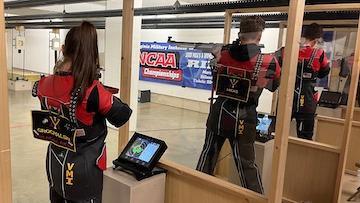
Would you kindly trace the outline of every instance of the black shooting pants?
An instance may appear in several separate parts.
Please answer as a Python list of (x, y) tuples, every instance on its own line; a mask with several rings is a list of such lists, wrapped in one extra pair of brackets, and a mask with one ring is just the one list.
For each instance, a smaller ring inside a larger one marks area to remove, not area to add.
[[(255, 163), (255, 159), (254, 142), (244, 142), (243, 138), (239, 136), (235, 138), (229, 138), (230, 143), (232, 150), (234, 159), (239, 175), (241, 183), (241, 186), (254, 191), (262, 194), (264, 193), (261, 179), (258, 168)], [(214, 171), (218, 158), (220, 152), (223, 144), (226, 138), (225, 137), (214, 134), (214, 132), (207, 130), (206, 134), (205, 143), (200, 157), (197, 166), (197, 170), (212, 175)]]
[(311, 113), (309, 114), (303, 114), (295, 115), (296, 123), (297, 134), (298, 138), (306, 139), (311, 141), (314, 133), (315, 114), (311, 114)]
[(103, 198), (100, 196), (89, 200), (79, 201), (72, 201), (64, 199), (62, 196), (57, 193), (54, 189), (50, 188), (50, 199), (51, 203), (100, 203), (102, 202), (101, 198)]
[(225, 139), (229, 139), (235, 162), (239, 175), (241, 186), (262, 194), (264, 193), (261, 179), (258, 168), (255, 163), (255, 152), (254, 145), (256, 134), (256, 127), (257, 119), (256, 106), (241, 107), (239, 103), (226, 100), (221, 100), (219, 99), (214, 105), (208, 119), (205, 141), (196, 169), (212, 176), (218, 159), (219, 154), (224, 143)]

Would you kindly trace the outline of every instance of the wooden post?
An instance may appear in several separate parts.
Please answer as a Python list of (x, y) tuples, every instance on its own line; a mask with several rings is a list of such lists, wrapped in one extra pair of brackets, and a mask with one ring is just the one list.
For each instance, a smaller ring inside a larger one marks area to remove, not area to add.
[(357, 34), (356, 45), (354, 59), (354, 63), (352, 71), (351, 82), (350, 87), (347, 107), (345, 120), (344, 131), (344, 138), (341, 147), (337, 176), (334, 195), (334, 202), (341, 202), (342, 186), (342, 182), (345, 170), (346, 161), (347, 157), (349, 142), (351, 131), (355, 106), (357, 89), (358, 85), (360, 70), (360, 18), (359, 21)]
[(281, 22), (279, 26), (279, 30), (280, 28), (279, 32), (278, 47), (279, 48), (280, 48), (284, 46), (283, 43), (285, 33), (286, 23), (287, 22)]
[(306, 5), (306, 11), (311, 12), (315, 12), (334, 11), (359, 11), (360, 9), (360, 3), (331, 3), (327, 4), (322, 4)]
[[(132, 51), (133, 29), (134, 7), (134, 0), (123, 0), (122, 24), (122, 38), (121, 61), (121, 70), (120, 93), (120, 97), (123, 102), (130, 104), (131, 88), (131, 77), (132, 55)], [(129, 123), (127, 123), (119, 129), (119, 134), (118, 147), (120, 153), (123, 148), (129, 140)]]
[(291, 22), (288, 27), (285, 48), (285, 53), (283, 65), (279, 95), (279, 106), (277, 119), (282, 122), (276, 122), (276, 131), (274, 151), (273, 162), (271, 192), (270, 190), (269, 202), (274, 203), (282, 202), (284, 179), (286, 160), (287, 156), (288, 138), (290, 130), (290, 125), (294, 91), (298, 57), (300, 39), (303, 20), (305, 3), (305, 0), (298, 0), (296, 1), (290, 1), (288, 22)]
[(224, 45), (230, 43), (231, 32), (232, 24), (232, 13), (228, 11), (225, 11), (225, 16), (224, 33), (224, 37), (223, 41)]
[[(271, 112), (271, 116), (272, 115), (276, 116), (278, 106), (278, 102), (279, 94), (278, 90), (273, 93), (272, 105), (271, 108), (272, 108)], [(279, 50), (282, 46), (283, 48), (283, 42), (285, 31), (285, 27), (286, 27), (284, 22), (281, 22), (279, 26), (280, 29), (279, 30), (278, 47)]]
[(12, 195), (11, 172), (11, 164), (10, 141), (9, 118), (8, 95), (8, 80), (7, 76), (6, 49), (4, 13), (4, 4), (3, 0), (0, 0), (0, 55), (0, 116), (1, 114), (0, 123), (0, 203), (12, 203)]

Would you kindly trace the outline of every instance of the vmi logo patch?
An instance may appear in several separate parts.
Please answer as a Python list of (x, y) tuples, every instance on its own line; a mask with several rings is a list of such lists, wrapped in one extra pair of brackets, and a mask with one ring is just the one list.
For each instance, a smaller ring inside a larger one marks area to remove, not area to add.
[(238, 133), (239, 135), (243, 135), (244, 133), (245, 126), (244, 125), (244, 120), (240, 120), (239, 123), (238, 129)]
[(66, 185), (71, 185), (71, 186), (73, 185), (74, 173), (73, 168), (74, 170), (74, 163), (67, 163), (66, 178)]

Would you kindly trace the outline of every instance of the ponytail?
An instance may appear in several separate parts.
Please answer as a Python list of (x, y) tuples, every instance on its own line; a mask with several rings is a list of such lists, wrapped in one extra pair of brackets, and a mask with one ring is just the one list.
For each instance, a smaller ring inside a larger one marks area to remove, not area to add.
[(77, 103), (81, 102), (84, 96), (85, 92), (88, 87), (92, 85), (93, 81), (97, 79), (97, 73), (99, 57), (97, 39), (97, 35), (95, 26), (88, 22), (84, 21), (80, 26), (72, 28), (69, 32), (66, 37), (64, 50), (64, 54), (65, 60), (70, 60), (71, 62), (72, 74), (74, 78), (74, 82), (73, 91), (79, 91), (79, 94), (77, 98)]

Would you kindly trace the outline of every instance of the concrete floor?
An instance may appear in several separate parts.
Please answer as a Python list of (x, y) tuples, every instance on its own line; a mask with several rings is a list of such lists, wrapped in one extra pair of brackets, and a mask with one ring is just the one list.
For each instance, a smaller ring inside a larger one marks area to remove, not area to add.
[[(31, 129), (31, 121), (30, 110), (40, 108), (37, 99), (31, 97), (31, 92), (14, 92), (10, 91), (9, 94), (12, 159), (13, 195), (14, 203), (44, 203), (49, 202), (48, 197), (48, 184), (45, 172), (45, 159), (47, 143), (33, 139)], [(194, 168), (200, 153), (201, 148), (203, 144), (205, 131), (206, 114), (199, 113), (158, 104), (148, 103), (138, 105), (138, 122), (137, 131), (144, 134), (165, 140), (169, 148), (163, 157), (190, 167)], [(110, 129), (107, 140), (108, 158), (108, 165), (111, 166), (111, 161), (117, 158), (117, 131)], [(360, 178), (353, 176), (346, 176), (344, 184), (344, 189), (343, 202), (346, 202), (346, 198), (360, 186)]]

